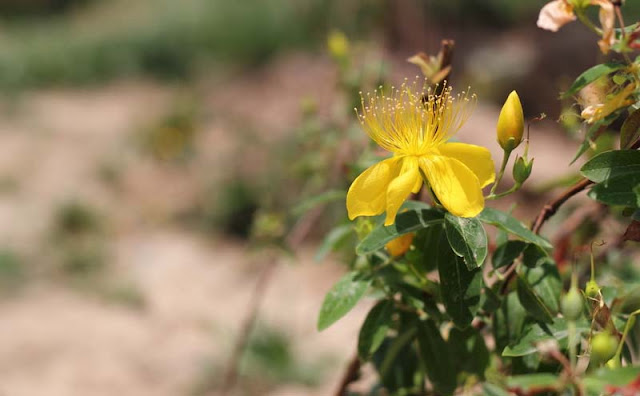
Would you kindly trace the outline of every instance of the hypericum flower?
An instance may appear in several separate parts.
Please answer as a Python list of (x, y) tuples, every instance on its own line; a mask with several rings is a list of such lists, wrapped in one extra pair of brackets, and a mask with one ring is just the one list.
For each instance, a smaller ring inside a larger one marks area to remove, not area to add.
[(393, 153), (392, 157), (372, 166), (366, 170), (352, 183), (347, 195), (347, 206), (349, 218), (377, 215), (386, 211), (385, 225), (393, 225), (398, 210), (410, 193), (419, 191), (423, 182), (422, 174), (440, 202), (450, 213), (462, 217), (473, 217), (480, 213), (484, 206), (483, 187), (494, 181), (495, 177), (494, 165), (490, 153), (486, 148), (468, 144), (447, 142), (460, 128), (468, 118), (475, 102), (475, 96), (465, 92), (453, 97), (449, 86), (442, 87), (441, 94), (437, 95), (429, 88), (416, 82), (410, 86), (405, 82), (400, 89), (393, 89), (388, 97), (381, 90), (362, 98), (362, 112), (357, 115), (366, 132), (380, 147)]
[(385, 245), (385, 247), (389, 253), (393, 257), (397, 257), (402, 255), (406, 253), (410, 248), (414, 238), (414, 233), (408, 233), (400, 236), (392, 240)]
[(510, 93), (503, 106), (500, 113), (496, 129), (497, 129), (497, 139), (503, 150), (510, 152), (514, 149), (521, 143), (524, 129), (524, 119), (522, 105), (516, 91), (515, 90)]

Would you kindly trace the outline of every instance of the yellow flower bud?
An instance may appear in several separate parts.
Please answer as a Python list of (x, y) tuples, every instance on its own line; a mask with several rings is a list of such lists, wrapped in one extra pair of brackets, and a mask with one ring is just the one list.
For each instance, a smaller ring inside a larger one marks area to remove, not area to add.
[(329, 35), (327, 40), (327, 44), (330, 55), (336, 59), (344, 59), (347, 55), (349, 51), (349, 42), (345, 34), (341, 31), (333, 30)]
[(385, 246), (387, 250), (391, 256), (396, 257), (400, 256), (406, 253), (409, 249), (412, 243), (414, 237), (414, 233), (409, 233), (400, 236), (387, 243)]
[(505, 151), (511, 151), (519, 145), (522, 139), (524, 128), (524, 119), (522, 105), (516, 91), (512, 91), (509, 95), (502, 108), (499, 117), (497, 125), (497, 138), (500, 145)]

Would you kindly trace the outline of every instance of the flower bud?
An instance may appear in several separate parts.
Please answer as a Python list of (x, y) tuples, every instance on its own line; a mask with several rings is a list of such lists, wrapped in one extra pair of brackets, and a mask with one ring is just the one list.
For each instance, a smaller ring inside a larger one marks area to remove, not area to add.
[(582, 315), (583, 311), (583, 300), (582, 296), (580, 292), (576, 287), (572, 287), (562, 298), (560, 302), (561, 304), (561, 311), (564, 317), (568, 320), (575, 321), (579, 319)]
[(522, 157), (518, 156), (514, 162), (513, 171), (513, 177), (517, 184), (521, 184), (528, 179), (532, 171), (533, 159), (529, 161)]
[(385, 247), (389, 253), (393, 257), (397, 257), (402, 255), (406, 253), (409, 249), (413, 241), (414, 237), (414, 233), (409, 233), (400, 236), (392, 240), (385, 245)]
[(345, 59), (349, 51), (349, 42), (345, 34), (341, 31), (333, 30), (329, 35), (327, 40), (327, 44), (330, 55), (335, 59), (340, 60)]
[(524, 119), (522, 105), (516, 91), (512, 91), (509, 95), (502, 108), (499, 117), (497, 125), (497, 138), (500, 145), (504, 150), (510, 152), (518, 146), (522, 140), (524, 129)]
[(618, 344), (618, 339), (607, 331), (602, 331), (593, 336), (591, 340), (591, 350), (590, 361), (594, 364), (598, 365), (608, 361), (615, 355)]
[(591, 280), (586, 283), (585, 290), (585, 295), (589, 298), (596, 298), (600, 295), (600, 290), (599, 285), (593, 280)]

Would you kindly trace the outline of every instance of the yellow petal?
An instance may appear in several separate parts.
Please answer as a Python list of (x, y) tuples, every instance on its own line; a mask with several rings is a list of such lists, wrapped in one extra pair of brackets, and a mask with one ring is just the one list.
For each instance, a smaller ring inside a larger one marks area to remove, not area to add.
[(475, 174), (479, 181), (481, 187), (487, 186), (495, 181), (495, 167), (489, 150), (484, 147), (462, 143), (448, 143), (439, 147), (440, 153), (444, 156), (453, 158), (461, 162)]
[(357, 177), (351, 185), (347, 194), (347, 205), (348, 215), (351, 220), (359, 216), (371, 216), (383, 213), (386, 207), (386, 197), (389, 184), (397, 175), (400, 169), (398, 158), (393, 157), (385, 160), (370, 167)]
[(466, 166), (460, 161), (451, 157), (437, 156), (430, 156), (427, 158), (422, 158), (420, 162), (420, 166), (424, 171), (432, 189), (443, 206), (451, 213), (460, 217), (474, 217), (480, 213), (484, 207), (484, 199), (478, 177)]
[(398, 176), (389, 183), (386, 202), (386, 214), (385, 226), (393, 224), (397, 213), (402, 204), (410, 194), (420, 177), (418, 161), (416, 157), (404, 157), (402, 160), (402, 167)]
[(385, 247), (389, 253), (393, 257), (397, 257), (402, 255), (406, 253), (410, 248), (414, 238), (414, 233), (409, 233), (400, 236), (392, 240), (385, 245)]

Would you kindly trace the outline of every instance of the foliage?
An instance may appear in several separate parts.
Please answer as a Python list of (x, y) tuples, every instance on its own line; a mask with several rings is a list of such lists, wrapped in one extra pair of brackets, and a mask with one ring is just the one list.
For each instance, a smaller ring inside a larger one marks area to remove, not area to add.
[[(618, 149), (605, 151), (588, 160), (581, 168), (581, 180), (543, 208), (529, 227), (507, 212), (487, 207), (478, 214), (455, 216), (438, 193), (439, 169), (420, 166), (421, 176), (417, 183), (409, 166), (374, 169), (390, 159), (375, 164), (358, 177), (347, 194), (347, 207), (353, 190), (359, 190), (352, 218), (359, 217), (352, 227), (353, 244), (338, 244), (349, 231), (343, 222), (329, 235), (321, 249), (354, 249), (357, 255), (349, 260), (349, 271), (327, 294), (317, 320), (319, 331), (332, 325), (368, 295), (376, 300), (362, 324), (357, 343), (360, 363), (371, 363), (377, 373), (376, 383), (367, 394), (414, 395), (484, 394), (495, 395), (561, 394), (566, 395), (637, 394), (640, 370), (635, 318), (639, 311), (635, 271), (615, 261), (626, 241), (640, 241), (638, 214), (640, 201), (638, 109), (640, 105), (640, 58), (632, 60), (631, 51), (640, 48), (640, 27), (636, 24), (624, 27), (620, 4), (602, 0), (556, 0), (544, 6), (537, 24), (553, 31), (577, 18), (599, 36), (598, 44), (604, 53), (619, 53), (621, 61), (601, 63), (580, 74), (564, 96), (578, 95), (582, 121), (591, 131), (576, 158), (592, 146), (594, 135), (620, 135)], [(395, 155), (393, 160), (424, 156), (422, 143), (429, 142), (430, 127), (446, 136), (449, 114), (439, 118), (419, 107), (435, 108), (439, 94), (409, 101), (416, 116), (396, 102), (405, 92), (397, 90), (388, 107), (364, 99), (360, 121), (374, 141)], [(563, 240), (549, 240), (539, 234), (543, 225), (567, 200), (588, 187), (593, 206), (628, 228), (618, 239), (601, 231), (602, 217), (575, 225), (562, 225), (584, 238), (578, 247), (567, 247)], [(523, 134), (520, 102), (512, 99), (499, 122), (503, 140), (504, 157), (491, 189), (482, 202), (498, 200), (517, 191), (529, 175), (534, 161), (528, 158), (528, 135), (513, 169), (515, 185), (501, 193), (497, 187)], [(581, 257), (590, 257), (590, 280), (579, 266)], [(450, 66), (441, 62), (435, 70), (432, 64), (422, 70), (436, 75)], [(422, 161), (440, 161), (440, 152), (434, 149)], [(402, 201), (414, 192), (396, 213), (388, 200)], [(465, 157), (465, 166), (472, 170), (479, 162)], [(595, 9), (600, 13), (599, 24), (589, 19)], [(471, 194), (454, 196), (463, 206)], [(445, 58), (420, 55), (411, 59), (434, 60)], [(549, 11), (565, 13), (563, 18), (549, 18)], [(463, 175), (446, 176), (452, 185)], [(606, 238), (608, 244), (601, 248), (596, 237)], [(576, 260), (572, 269), (563, 264)], [(591, 244), (591, 255), (582, 254)], [(402, 182), (404, 195), (397, 196)]]

